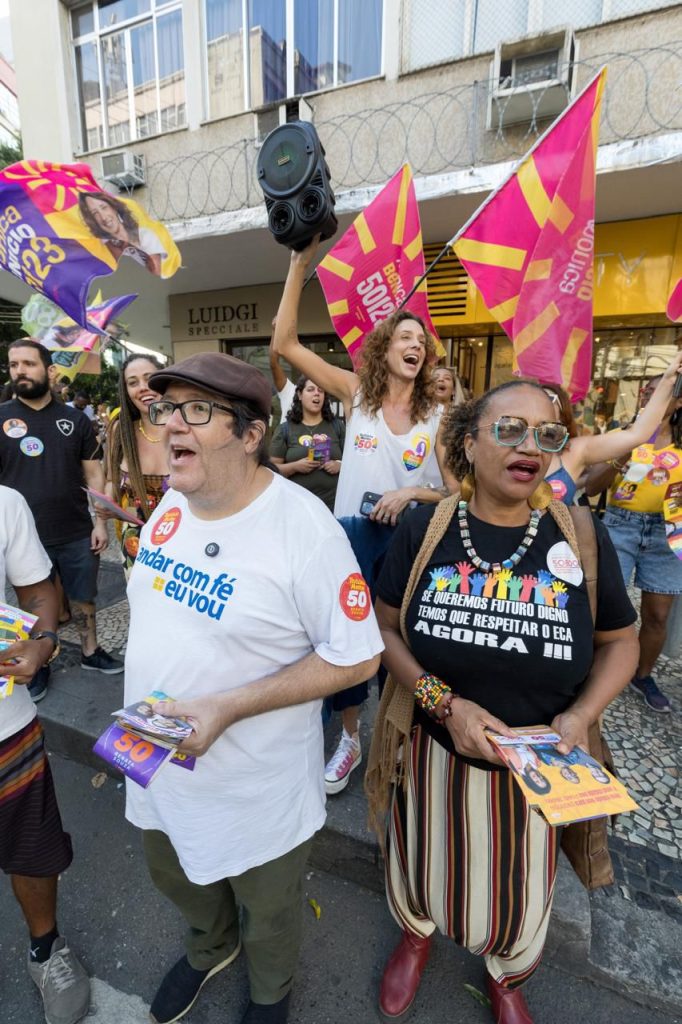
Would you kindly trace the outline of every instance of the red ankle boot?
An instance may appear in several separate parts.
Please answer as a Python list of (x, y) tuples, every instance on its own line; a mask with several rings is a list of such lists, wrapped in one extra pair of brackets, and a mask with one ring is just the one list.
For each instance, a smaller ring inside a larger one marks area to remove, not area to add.
[(431, 937), (426, 938), (404, 931), (400, 942), (393, 952), (385, 968), (382, 978), (379, 1004), (381, 1012), (387, 1017), (396, 1018), (405, 1013), (412, 1004), (419, 986), (424, 968), (428, 959), (431, 943)]
[(505, 987), (494, 980), (491, 976), (487, 974), (487, 988), (490, 999), (492, 1011), (496, 1024), (534, 1024), (524, 997), (520, 988), (510, 989)]

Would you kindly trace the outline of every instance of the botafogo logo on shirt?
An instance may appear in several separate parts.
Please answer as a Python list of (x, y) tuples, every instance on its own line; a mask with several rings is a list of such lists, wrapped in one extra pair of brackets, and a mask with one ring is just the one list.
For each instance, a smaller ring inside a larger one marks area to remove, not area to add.
[(188, 606), (199, 614), (205, 615), (215, 620), (220, 620), (227, 603), (233, 595), (237, 579), (228, 573), (222, 572), (212, 575), (194, 567), (186, 562), (178, 561), (163, 554), (161, 546), (151, 549), (141, 546), (137, 556), (136, 563), (151, 569), (155, 574), (152, 580), (152, 589), (169, 599)]

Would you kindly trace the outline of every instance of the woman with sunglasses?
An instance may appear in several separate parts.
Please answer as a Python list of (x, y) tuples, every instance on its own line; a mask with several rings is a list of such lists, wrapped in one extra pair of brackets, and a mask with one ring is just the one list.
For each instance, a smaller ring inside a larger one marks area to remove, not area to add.
[[(536, 383), (512, 381), (452, 410), (445, 437), (447, 465), (462, 482), (462, 501), (415, 510), (397, 530), (378, 581), (376, 610), (385, 646), (384, 662), (392, 678), (379, 708), (367, 777), (370, 811), (376, 822), (389, 804), (385, 883), (389, 907), (403, 935), (386, 966), (381, 983), (380, 1008), (389, 1018), (403, 1015), (415, 997), (436, 929), (485, 959), (487, 987), (496, 1024), (533, 1024), (521, 988), (540, 963), (550, 915), (558, 851), (558, 833), (531, 809), (487, 739), (486, 729), (510, 735), (510, 728), (545, 723), (561, 735), (560, 753), (587, 746), (587, 729), (626, 685), (636, 659), (635, 614), (618, 573), (615, 551), (598, 522), (599, 575), (596, 625), (592, 621), (586, 585), (559, 525), (565, 510), (549, 499), (544, 479), (552, 458), (568, 436), (544, 390)], [(443, 533), (426, 558), (419, 553), (433, 516)], [(401, 629), (403, 596), (411, 593)], [(404, 779), (395, 780), (396, 764), (404, 766)], [(416, 560), (424, 568), (411, 578)]]
[(547, 478), (555, 498), (568, 505), (573, 504), (581, 478), (589, 466), (605, 461), (622, 459), (635, 447), (648, 441), (661, 423), (672, 395), (674, 383), (682, 365), (682, 352), (678, 352), (664, 373), (658, 380), (658, 384), (646, 408), (629, 427), (594, 435), (578, 435), (568, 394), (559, 386), (551, 383), (543, 385), (554, 406), (555, 418), (567, 427), (569, 436), (564, 448), (552, 460)]

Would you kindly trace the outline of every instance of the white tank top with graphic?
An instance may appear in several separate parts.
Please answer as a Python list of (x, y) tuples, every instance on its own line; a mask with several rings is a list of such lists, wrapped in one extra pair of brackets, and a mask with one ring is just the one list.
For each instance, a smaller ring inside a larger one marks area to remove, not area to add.
[(335, 502), (334, 513), (337, 518), (358, 516), (363, 495), (366, 491), (378, 494), (410, 486), (443, 486), (435, 451), (435, 443), (442, 409), (437, 405), (428, 419), (414, 425), (407, 433), (400, 435), (393, 434), (385, 422), (382, 410), (375, 414), (369, 414), (360, 407), (360, 396), (357, 392), (346, 428), (346, 437)]

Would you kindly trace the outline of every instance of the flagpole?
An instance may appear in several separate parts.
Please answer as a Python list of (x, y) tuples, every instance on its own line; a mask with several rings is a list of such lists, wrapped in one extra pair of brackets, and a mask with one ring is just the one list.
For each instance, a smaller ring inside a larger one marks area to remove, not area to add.
[(487, 196), (483, 203), (479, 205), (471, 216), (447, 243), (418, 280), (399, 305), (398, 309), (402, 309), (433, 269), (439, 263), (456, 241), (514, 176), (518, 171), (521, 165), (527, 160), (558, 125), (571, 109), (594, 84), (606, 68), (606, 64), (602, 66), (580, 93), (547, 128), (538, 138), (531, 148), (516, 162), (508, 175), (502, 183)]
[(398, 310), (403, 308), (408, 301), (418, 289), (428, 275), (447, 253), (451, 243), (448, 242), (417, 281), (401, 302), (397, 308)]

